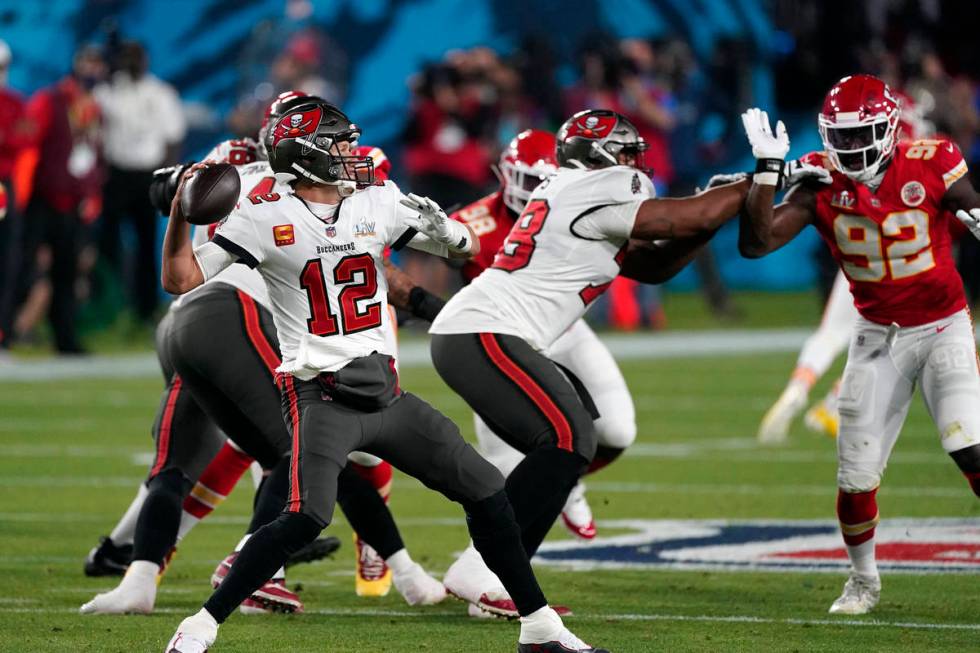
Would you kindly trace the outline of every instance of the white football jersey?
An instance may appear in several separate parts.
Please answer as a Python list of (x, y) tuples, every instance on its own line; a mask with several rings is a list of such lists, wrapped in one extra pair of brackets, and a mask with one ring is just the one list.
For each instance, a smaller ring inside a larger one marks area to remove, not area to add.
[[(263, 196), (274, 192), (282, 194), (292, 192), (288, 185), (277, 183), (268, 161), (258, 161), (237, 167), (241, 180), (241, 191), (238, 204), (248, 201), (250, 197)], [(234, 287), (246, 293), (267, 309), (270, 308), (269, 294), (264, 280), (258, 272), (244, 265), (236, 264), (228, 267), (210, 279), (206, 283), (223, 283)], [(191, 242), (195, 248), (209, 241), (218, 224), (195, 226)], [(198, 288), (177, 298), (172, 305), (177, 307)], [(218, 151), (230, 141), (226, 141), (214, 148), (213, 153)]]
[(288, 189), (248, 198), (218, 227), (212, 241), (260, 273), (267, 286), (282, 353), (282, 364), (278, 369), (302, 379), (310, 379), (323, 371), (335, 371), (354, 359), (377, 352), (395, 356), (384, 334), (391, 329), (383, 262), (384, 249), (405, 233), (404, 218), (416, 215), (398, 203), (403, 196), (393, 182), (387, 181), (384, 185), (367, 187), (336, 205), (307, 203)]
[(525, 209), (513, 227), (491, 266), (451, 299), (431, 325), (430, 334), (450, 334), (490, 332), (519, 336), (537, 350), (546, 349), (583, 314), (619, 273), (622, 259), (640, 202), (656, 195), (650, 179), (633, 167), (615, 166), (597, 170), (561, 168), (557, 174), (539, 185), (531, 195)]

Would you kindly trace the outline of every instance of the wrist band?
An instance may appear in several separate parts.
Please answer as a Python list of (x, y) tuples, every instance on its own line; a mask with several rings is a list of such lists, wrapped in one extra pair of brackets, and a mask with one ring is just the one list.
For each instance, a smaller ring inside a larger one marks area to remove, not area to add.
[(784, 162), (782, 159), (770, 158), (757, 159), (755, 172), (753, 176), (753, 183), (763, 185), (779, 186), (784, 166)]

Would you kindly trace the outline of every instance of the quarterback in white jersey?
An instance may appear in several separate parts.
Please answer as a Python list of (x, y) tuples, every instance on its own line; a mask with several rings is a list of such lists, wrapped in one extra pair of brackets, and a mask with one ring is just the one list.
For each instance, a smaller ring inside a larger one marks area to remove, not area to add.
[(292, 435), (289, 500), (281, 516), (257, 531), (246, 543), (219, 587), (198, 613), (184, 620), (168, 645), (170, 653), (201, 652), (213, 644), (219, 625), (294, 549), (312, 540), (331, 521), (339, 474), (352, 450), (359, 449), (378, 455), (464, 506), (473, 542), (509, 592), (522, 617), (518, 651), (575, 651), (599, 653), (568, 631), (546, 601), (530, 567), (499, 472), (463, 441), (456, 426), (426, 403), (401, 389), (383, 336), (387, 319), (383, 257), (385, 246), (405, 244), (434, 254), (468, 256), (480, 248), (470, 229), (451, 220), (429, 199), (402, 195), (392, 181), (353, 192), (373, 176), (371, 159), (350, 155), (360, 131), (339, 109), (321, 100), (294, 107), (274, 124), (268, 147), (273, 170), (293, 187), (289, 194), (274, 192), (244, 201), (217, 229), (211, 242), (192, 249), (178, 201), (174, 204), (164, 245), (163, 281), (170, 292), (187, 292), (237, 261), (257, 269), (266, 281), (283, 356), (278, 372), (285, 421)]
[[(649, 177), (641, 170), (645, 143), (629, 120), (611, 111), (584, 111), (567, 120), (557, 134), (558, 173), (535, 188), (490, 268), (450, 300), (431, 327), (433, 361), (439, 374), (505, 442), (526, 455), (508, 476), (508, 490), (529, 556), (535, 552), (565, 504), (567, 496), (594, 457), (597, 445), (594, 405), (580, 381), (541, 353), (577, 321), (618, 274), (654, 284), (665, 280), (681, 269), (724, 222), (736, 215), (751, 184), (744, 180), (684, 199), (655, 199)], [(467, 550), (443, 578), (449, 588), (468, 587), (463, 598), (467, 599), (500, 586), (472, 550)]]

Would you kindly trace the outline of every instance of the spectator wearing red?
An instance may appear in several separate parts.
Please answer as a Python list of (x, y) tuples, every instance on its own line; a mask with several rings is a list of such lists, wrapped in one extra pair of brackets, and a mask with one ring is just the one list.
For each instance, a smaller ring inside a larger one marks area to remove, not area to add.
[(25, 247), (21, 278), (22, 290), (28, 290), (39, 274), (38, 253), (42, 247), (50, 249), (50, 278), (52, 293), (49, 316), (54, 333), (56, 349), (62, 353), (83, 353), (76, 331), (76, 307), (75, 286), (83, 224), (91, 223), (99, 215), (104, 171), (100, 153), (102, 129), (100, 110), (91, 93), (92, 88), (105, 76), (106, 66), (100, 50), (86, 46), (75, 55), (71, 74), (34, 94), (26, 106), (26, 116), (35, 126), (29, 150), (24, 156), (28, 170), (22, 173), (30, 180), (30, 196), (25, 213)]
[(7, 349), (10, 343), (17, 286), (17, 276), (20, 271), (23, 233), (22, 212), (17, 205), (12, 179), (15, 166), (31, 136), (31, 125), (24, 115), (25, 104), (23, 98), (7, 86), (8, 71), (12, 58), (9, 46), (0, 39), (0, 350)]

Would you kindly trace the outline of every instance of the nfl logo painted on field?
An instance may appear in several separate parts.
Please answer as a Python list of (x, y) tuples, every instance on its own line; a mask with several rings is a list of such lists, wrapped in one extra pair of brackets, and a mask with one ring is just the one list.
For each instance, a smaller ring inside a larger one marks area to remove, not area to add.
[[(623, 533), (586, 542), (578, 541), (547, 542), (539, 549), (534, 562), (573, 570), (651, 568), (692, 570), (811, 571), (847, 572), (849, 564), (837, 523), (829, 521), (803, 521), (643, 520), (601, 521), (604, 532), (619, 531)], [(883, 521), (876, 530), (876, 546), (879, 568), (892, 572), (939, 573), (957, 572), (980, 573), (980, 520), (940, 519), (897, 519)]]

